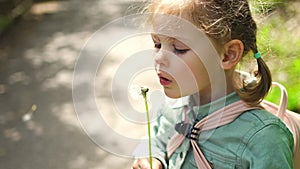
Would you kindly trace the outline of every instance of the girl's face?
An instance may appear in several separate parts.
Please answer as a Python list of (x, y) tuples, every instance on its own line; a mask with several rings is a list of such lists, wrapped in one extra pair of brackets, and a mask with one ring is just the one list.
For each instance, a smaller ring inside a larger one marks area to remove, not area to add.
[(156, 65), (156, 69), (159, 80), (164, 89), (166, 95), (171, 98), (177, 98), (185, 96), (194, 94), (199, 92), (201, 95), (210, 94), (211, 89), (209, 77), (205, 67), (198, 56), (186, 45), (177, 39), (173, 38), (163, 35), (156, 34), (152, 34), (152, 37), (156, 51), (156, 54), (154, 60)]

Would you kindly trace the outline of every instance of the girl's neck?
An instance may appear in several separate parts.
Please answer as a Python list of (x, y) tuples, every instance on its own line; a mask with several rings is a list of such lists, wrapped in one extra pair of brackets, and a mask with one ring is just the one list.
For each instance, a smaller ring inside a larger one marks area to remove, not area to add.
[(212, 95), (212, 91), (211, 88), (208, 90), (204, 92), (198, 91), (200, 92), (191, 95), (191, 96), (195, 102), (195, 106), (198, 106), (207, 104), (225, 96), (235, 91), (233, 86), (230, 82), (230, 84), (227, 84), (225, 89), (223, 88), (218, 88), (214, 89), (214, 95)]

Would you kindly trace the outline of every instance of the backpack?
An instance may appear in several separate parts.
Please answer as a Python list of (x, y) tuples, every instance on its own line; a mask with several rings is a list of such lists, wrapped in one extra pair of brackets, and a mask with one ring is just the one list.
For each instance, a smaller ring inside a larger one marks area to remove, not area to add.
[[(280, 104), (278, 105), (265, 100), (262, 101), (260, 105), (251, 107), (242, 101), (238, 101), (234, 103), (230, 104), (219, 110), (209, 115), (192, 126), (191, 126), (184, 122), (176, 124), (175, 129), (179, 132), (173, 136), (167, 145), (168, 158), (170, 158), (174, 152), (182, 143), (186, 138), (189, 138), (192, 146), (196, 164), (199, 169), (211, 169), (212, 167), (206, 159), (198, 145), (196, 141), (199, 135), (202, 131), (209, 130), (225, 125), (233, 121), (242, 113), (248, 110), (256, 109), (260, 109), (262, 107), (273, 114), (279, 117), (283, 121), (293, 134), (294, 140), (294, 149), (293, 153), (294, 169), (300, 169), (300, 149), (299, 145), (300, 137), (300, 114), (287, 110), (287, 106), (288, 98), (286, 89), (280, 84), (276, 82), (272, 82), (273, 86), (276, 86), (280, 88), (281, 94)], [(224, 113), (226, 115), (219, 118), (214, 114)], [(219, 120), (219, 122), (215, 123), (216, 120)]]
[(281, 93), (281, 97), (279, 105), (277, 105), (268, 101), (264, 100), (260, 104), (268, 111), (280, 118), (292, 132), (294, 137), (294, 150), (293, 154), (294, 166), (295, 169), (300, 169), (300, 119), (300, 114), (287, 110), (288, 97), (287, 92), (284, 86), (276, 82), (272, 82), (273, 86), (279, 87)]

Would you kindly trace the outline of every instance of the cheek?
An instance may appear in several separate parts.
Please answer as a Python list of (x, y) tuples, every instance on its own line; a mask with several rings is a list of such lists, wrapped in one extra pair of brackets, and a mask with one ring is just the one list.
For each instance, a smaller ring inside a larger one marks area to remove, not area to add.
[(190, 72), (187, 76), (187, 73), (184, 77), (184, 83), (187, 82), (189, 83), (187, 84), (186, 84), (191, 90), (195, 91), (199, 91), (205, 89), (210, 83), (209, 79), (208, 74), (205, 67), (199, 59), (197, 60), (195, 60), (192, 62), (187, 63), (188, 67), (189, 65)]
[(199, 81), (207, 80), (209, 79), (208, 74), (206, 69), (202, 63), (198, 63), (200, 64), (195, 65), (192, 67), (192, 71), (194, 75), (198, 82)]
[(170, 74), (176, 82), (177, 87), (177, 90), (181, 92), (181, 95), (190, 95), (200, 91), (201, 90), (205, 89), (205, 87), (209, 85), (210, 82), (205, 67), (200, 60), (196, 55), (185, 55), (180, 58), (176, 57), (177, 58), (170, 59), (170, 64), (171, 66), (169, 68)]
[(200, 90), (198, 85), (201, 78), (201, 71), (200, 71), (193, 66), (188, 63), (183, 64), (185, 65), (177, 65), (175, 70), (176, 70), (173, 74), (173, 78), (175, 79), (177, 84), (180, 91), (186, 95), (187, 94), (192, 94)]
[(200, 85), (202, 89), (204, 87), (205, 87), (210, 84), (210, 78), (208, 74), (206, 69), (203, 64), (199, 64), (198, 66), (193, 69), (194, 74), (197, 82), (199, 87)]

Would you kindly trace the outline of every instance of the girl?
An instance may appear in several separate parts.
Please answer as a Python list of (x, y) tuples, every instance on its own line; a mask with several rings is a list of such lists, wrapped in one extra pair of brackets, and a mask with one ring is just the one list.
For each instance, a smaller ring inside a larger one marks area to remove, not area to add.
[[(287, 126), (276, 117), (262, 109), (251, 109), (242, 113), (234, 114), (234, 120), (223, 122), (222, 116), (227, 117), (233, 111), (224, 111), (224, 106), (247, 104), (250, 107), (259, 107), (258, 105), (268, 93), (272, 81), (269, 69), (261, 57), (256, 45), (256, 24), (252, 17), (247, 0), (152, 0), (145, 10), (149, 13), (148, 20), (154, 30), (151, 36), (156, 50), (155, 61), (157, 75), (166, 95), (171, 98), (183, 98), (173, 104), (166, 103), (160, 111), (160, 115), (153, 126), (155, 137), (153, 148), (158, 150), (153, 159), (153, 169), (164, 169), (221, 168), (286, 169), (293, 168), (292, 154), (293, 150), (293, 137)], [(256, 58), (258, 70), (254, 74), (254, 78), (242, 79), (235, 69), (242, 57), (249, 54)], [(149, 159), (137, 159), (132, 166), (133, 169), (143, 169), (150, 168)], [(194, 31), (193, 26), (198, 30)]]

